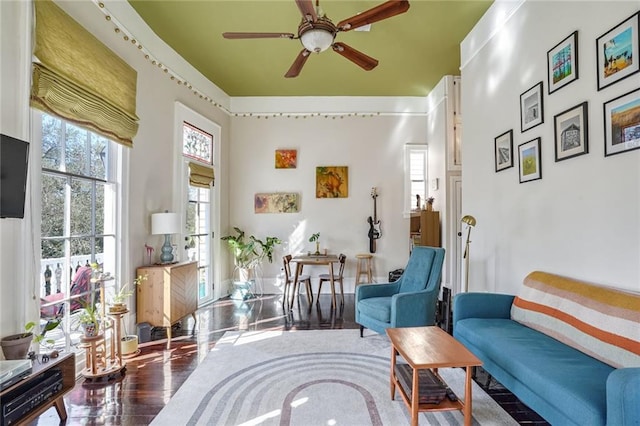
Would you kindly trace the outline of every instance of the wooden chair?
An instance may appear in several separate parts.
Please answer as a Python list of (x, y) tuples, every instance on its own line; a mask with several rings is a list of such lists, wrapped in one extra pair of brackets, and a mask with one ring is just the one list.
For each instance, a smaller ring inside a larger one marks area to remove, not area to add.
[[(344, 305), (343, 279), (343, 275), (346, 261), (346, 255), (340, 254), (338, 259), (340, 264), (338, 274), (333, 276), (334, 286), (336, 282), (340, 283), (341, 300), (341, 304)], [(323, 282), (327, 281), (331, 282), (330, 274), (319, 274), (319, 281), (318, 296), (316, 302), (317, 303), (319, 302), (319, 298)], [(335, 293), (335, 288), (332, 288), (332, 294)]]
[[(284, 306), (286, 301), (288, 301), (290, 296), (292, 300), (289, 306), (293, 306), (293, 299), (295, 299), (296, 293), (299, 297), (299, 283), (305, 282), (306, 290), (309, 306), (311, 306), (313, 299), (311, 284), (311, 279), (309, 275), (303, 274), (298, 276), (297, 282), (293, 282), (295, 278), (295, 273), (291, 273), (290, 263), (292, 258), (291, 254), (283, 257), (283, 262), (285, 275), (283, 305)], [(291, 287), (293, 285), (293, 294), (291, 297)]]

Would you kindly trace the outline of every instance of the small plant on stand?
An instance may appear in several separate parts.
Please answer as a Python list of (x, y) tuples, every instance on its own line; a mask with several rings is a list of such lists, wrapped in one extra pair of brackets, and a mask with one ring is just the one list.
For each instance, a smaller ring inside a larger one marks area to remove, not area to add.
[(147, 275), (142, 276), (138, 276), (130, 287), (129, 283), (122, 286), (118, 292), (111, 298), (111, 302), (109, 308), (109, 313), (119, 313), (126, 312), (128, 308), (125, 302), (127, 298), (133, 295), (135, 291), (135, 287), (143, 281), (147, 280)]
[(95, 337), (99, 335), (101, 320), (100, 315), (97, 308), (95, 304), (91, 304), (83, 303), (84, 306), (80, 315), (79, 321), (83, 328), (86, 337)]
[(314, 254), (316, 255), (320, 255), (319, 245), (320, 245), (319, 241), (320, 233), (313, 233), (309, 239), (309, 242), (315, 242), (316, 244), (316, 250)]

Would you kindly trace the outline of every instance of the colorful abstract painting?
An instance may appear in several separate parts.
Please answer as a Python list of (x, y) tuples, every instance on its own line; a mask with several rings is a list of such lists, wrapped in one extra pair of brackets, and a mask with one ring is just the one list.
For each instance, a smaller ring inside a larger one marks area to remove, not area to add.
[(348, 197), (348, 166), (321, 166), (316, 168), (316, 198), (344, 198)]
[(254, 207), (255, 213), (295, 213), (299, 211), (299, 195), (296, 193), (263, 193), (261, 194), (255, 194), (254, 199)]
[(293, 149), (279, 149), (275, 151), (275, 169), (295, 169), (297, 166), (297, 150)]

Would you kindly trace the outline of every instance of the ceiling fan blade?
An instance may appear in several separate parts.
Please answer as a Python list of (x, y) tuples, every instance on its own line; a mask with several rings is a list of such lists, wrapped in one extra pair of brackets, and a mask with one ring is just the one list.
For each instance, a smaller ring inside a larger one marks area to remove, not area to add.
[(297, 77), (309, 57), (311, 52), (306, 49), (303, 49), (296, 58), (294, 62), (288, 71), (285, 75), (286, 78), (290, 78)]
[(373, 8), (344, 20), (337, 24), (338, 31), (349, 31), (362, 26), (383, 20), (397, 15), (406, 12), (410, 6), (408, 0), (390, 0)]
[(308, 22), (315, 22), (317, 19), (317, 15), (316, 10), (313, 4), (313, 0), (295, 0), (298, 7), (304, 19)]
[(368, 71), (374, 69), (378, 64), (378, 60), (375, 59), (341, 42), (337, 42), (332, 45), (333, 50), (362, 68)]
[(295, 36), (291, 33), (269, 33), (247, 32), (225, 32), (222, 34), (225, 39), (246, 39), (269, 38), (284, 38), (293, 39)]

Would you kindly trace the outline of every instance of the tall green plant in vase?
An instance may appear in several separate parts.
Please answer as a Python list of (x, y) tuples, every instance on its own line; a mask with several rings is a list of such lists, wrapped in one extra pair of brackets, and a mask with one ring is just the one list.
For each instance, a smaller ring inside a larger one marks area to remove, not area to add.
[(273, 262), (273, 256), (276, 246), (282, 242), (278, 237), (267, 237), (264, 241), (253, 236), (245, 238), (245, 232), (238, 227), (234, 227), (236, 234), (223, 237), (221, 239), (226, 242), (229, 249), (233, 257), (235, 266), (240, 270), (240, 279), (244, 281), (250, 281), (252, 272), (266, 259), (271, 263)]

